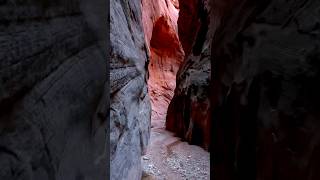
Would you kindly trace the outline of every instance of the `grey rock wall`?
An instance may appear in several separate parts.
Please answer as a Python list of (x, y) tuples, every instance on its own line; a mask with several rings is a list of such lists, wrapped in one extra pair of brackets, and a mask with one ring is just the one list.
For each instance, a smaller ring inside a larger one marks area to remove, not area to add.
[(106, 146), (105, 121), (107, 117), (106, 106), (108, 100), (104, 89), (107, 85), (106, 62), (106, 53), (98, 38), (102, 36), (96, 28), (100, 22), (93, 25), (91, 19), (99, 19), (97, 14), (83, 7), (83, 2), (77, 0), (71, 1), (57, 1), (53, 2), (32, 0), (26, 1), (0, 1), (0, 179), (60, 180), (79, 179), (106, 179)]
[(142, 175), (141, 162), (141, 157), (149, 140), (150, 128), (151, 108), (147, 85), (149, 53), (145, 41), (142, 22), (141, 1), (137, 0), (114, 0), (111, 1), (110, 24), (111, 55), (110, 69), (111, 91), (110, 95), (111, 99), (110, 110), (110, 146), (111, 174), (110, 178), (113, 180), (129, 179), (136, 180), (140, 180)]

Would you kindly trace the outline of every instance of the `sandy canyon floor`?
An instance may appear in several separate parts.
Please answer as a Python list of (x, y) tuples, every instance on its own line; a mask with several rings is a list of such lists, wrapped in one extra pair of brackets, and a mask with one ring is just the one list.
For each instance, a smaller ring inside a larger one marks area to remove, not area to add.
[(198, 146), (190, 145), (186, 142), (182, 142), (179, 138), (175, 137), (173, 133), (166, 131), (162, 124), (164, 122), (154, 125), (151, 129), (151, 135), (149, 145), (146, 154), (141, 158), (143, 170), (143, 175), (142, 180), (205, 180), (210, 179), (210, 158), (209, 153)]

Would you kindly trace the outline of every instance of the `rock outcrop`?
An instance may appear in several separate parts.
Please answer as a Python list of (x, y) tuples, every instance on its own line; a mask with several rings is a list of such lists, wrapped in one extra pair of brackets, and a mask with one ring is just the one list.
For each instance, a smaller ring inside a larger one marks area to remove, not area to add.
[[(108, 97), (104, 89), (108, 86), (106, 72), (106, 52), (98, 39), (104, 37), (100, 32), (105, 30), (104, 23), (99, 19), (104, 13), (97, 9), (97, 1), (92, 1), (88, 3), (76, 0), (70, 1), (57, 1), (53, 2), (32, 0), (26, 1), (13, 0), (0, 2), (0, 120), (0, 179), (6, 180), (25, 179), (32, 180), (105, 179), (107, 175), (106, 168), (107, 159), (105, 155), (106, 147), (105, 121), (107, 117), (106, 105)], [(92, 23), (92, 19), (100, 21)]]
[(248, 179), (284, 179), (299, 180), (303, 179), (314, 180), (320, 179), (319, 163), (320, 159), (320, 120), (319, 112), (320, 48), (320, 17), (319, 13), (320, 5), (319, 0), (297, 1), (276, 0), (266, 1), (240, 0), (233, 1), (229, 0), (215, 0), (213, 5), (214, 19), (214, 38), (212, 44), (212, 116), (213, 145), (211, 155), (213, 162), (212, 171), (213, 179), (219, 180)]
[(186, 56), (177, 74), (177, 86), (174, 92), (174, 96), (169, 106), (169, 107), (166, 119), (166, 129), (175, 133), (180, 137), (192, 144), (199, 145), (208, 150), (210, 149), (210, 103), (209, 98), (210, 76), (211, 67), (210, 63), (211, 59), (211, 52), (212, 30), (213, 25), (212, 13), (210, 9), (211, 4), (207, 1), (190, 0), (186, 1), (180, 1), (180, 10), (178, 22), (179, 36), (186, 55)]
[(152, 107), (152, 127), (163, 127), (164, 124), (168, 106), (173, 96), (173, 94), (176, 84), (176, 74), (181, 63), (184, 57), (184, 53), (179, 40), (177, 27), (178, 9), (174, 6), (174, 2), (170, 0), (142, 0), (142, 18), (144, 27), (145, 37), (148, 49), (150, 52), (150, 62), (148, 68), (149, 75), (148, 84)]
[(141, 7), (141, 1), (137, 0), (112, 0), (110, 10), (110, 38), (111, 42), (110, 61), (111, 101), (110, 108), (110, 146), (111, 172), (110, 179), (115, 180), (129, 179), (136, 180), (140, 180), (142, 175), (141, 162), (141, 157), (149, 140), (151, 111), (150, 99), (148, 94), (147, 79), (147, 70), (149, 58), (148, 50), (143, 31)]

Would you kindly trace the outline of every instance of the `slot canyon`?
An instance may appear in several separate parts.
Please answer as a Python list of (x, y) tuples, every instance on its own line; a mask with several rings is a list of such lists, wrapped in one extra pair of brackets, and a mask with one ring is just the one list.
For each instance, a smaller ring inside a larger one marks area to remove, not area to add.
[[(142, 156), (143, 179), (210, 179), (209, 153), (199, 147), (190, 145), (184, 140), (187, 140), (191, 143), (196, 144), (201, 144), (201, 140), (198, 142), (191, 141), (200, 134), (192, 135), (193, 131), (191, 126), (190, 132), (182, 132), (187, 134), (177, 134), (174, 129), (178, 128), (182, 128), (181, 126), (189, 126), (181, 122), (175, 120), (177, 119), (172, 119), (172, 115), (180, 112), (183, 113), (186, 109), (177, 110), (175, 108), (171, 114), (167, 114), (169, 106), (174, 96), (174, 92), (176, 88), (176, 82), (179, 83), (176, 79), (177, 74), (185, 59), (184, 47), (180, 41), (179, 32), (179, 28), (183, 29), (188, 28), (192, 29), (193, 23), (190, 20), (190, 27), (184, 27), (184, 24), (177, 25), (182, 20), (179, 16), (179, 2), (170, 0), (142, 0), (142, 19), (146, 42), (147, 46), (150, 51), (150, 57), (148, 67), (148, 80), (147, 84), (151, 103), (151, 128), (149, 144), (143, 157)], [(198, 21), (197, 12), (193, 12), (194, 18)], [(208, 109), (202, 109), (204, 114), (208, 114)], [(181, 123), (179, 127), (173, 126), (177, 123)], [(184, 32), (180, 30), (180, 34), (184, 34)], [(199, 79), (206, 79), (200, 76)], [(168, 123), (168, 117), (171, 118)], [(179, 106), (184, 105), (183, 102)], [(187, 139), (188, 133), (190, 137)]]
[[(111, 179), (152, 179), (210, 179), (210, 158), (209, 154), (210, 146), (209, 98), (210, 66), (210, 43), (213, 35), (208, 32), (210, 9), (209, 1), (192, 0), (180, 2), (176, 0), (138, 0), (136, 1), (119, 1), (111, 2), (111, 85), (111, 135), (110, 139), (111, 147)], [(126, 169), (126, 173), (121, 173), (117, 169)]]
[[(283, 179), (299, 180), (303, 179), (314, 180), (320, 179), (318, 168), (320, 160), (319, 107), (319, 49), (320, 19), (319, 12), (320, 2), (316, 0), (297, 1), (277, 0), (264, 0), (260, 2), (253, 0), (181, 0), (177, 1), (161, 0), (144, 1), (128, 0), (111, 1), (111, 112), (111, 179), (165, 179), (172, 176), (178, 179), (197, 179), (208, 178), (201, 169), (206, 166), (193, 161), (197, 167), (189, 174), (183, 172), (189, 167), (184, 152), (196, 150), (203, 158), (190, 156), (190, 160), (200, 160), (211, 159), (210, 174), (212, 179), (219, 180), (256, 179), (260, 180)], [(197, 177), (192, 176), (193, 171)], [(177, 164), (187, 165), (182, 167)]]
[(0, 0), (0, 180), (138, 180), (197, 180), (202, 179), (225, 180), (320, 180), (320, 152), (320, 0), (110, 0), (110, 8), (100, 0)]

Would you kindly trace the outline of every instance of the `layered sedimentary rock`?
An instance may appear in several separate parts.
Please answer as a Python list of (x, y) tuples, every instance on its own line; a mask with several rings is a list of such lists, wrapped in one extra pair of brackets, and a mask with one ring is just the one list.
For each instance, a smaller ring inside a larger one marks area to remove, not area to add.
[(111, 99), (110, 110), (110, 145), (111, 173), (110, 178), (115, 180), (128, 179), (136, 180), (141, 179), (142, 172), (141, 165), (141, 156), (145, 149), (148, 142), (150, 131), (151, 108), (147, 85), (147, 70), (149, 58), (148, 50), (143, 31), (141, 8), (141, 1), (137, 0), (111, 0), (110, 24), (110, 57), (110, 70), (111, 90), (110, 95)]
[(260, 2), (248, 0), (227, 1), (223, 0), (216, 0), (213, 6), (215, 32), (212, 47), (212, 115), (214, 138), (212, 150), (213, 168), (213, 178), (217, 180), (240, 179), (287, 179), (298, 180), (303, 179), (316, 180), (320, 178), (319, 166), (320, 156), (319, 112), (320, 48), (320, 18), (319, 14), (320, 2), (316, 0), (298, 1), (273, 0)]
[(166, 129), (175, 132), (180, 137), (192, 144), (200, 145), (201, 146), (208, 150), (210, 149), (210, 104), (209, 97), (210, 75), (211, 68), (210, 64), (211, 58), (211, 52), (212, 30), (213, 24), (212, 13), (210, 9), (211, 4), (207, 1), (202, 1), (194, 0), (192, 1), (180, 1), (180, 10), (178, 22), (179, 36), (186, 55), (185, 59), (180, 68), (177, 75), (177, 86), (174, 92), (174, 96), (169, 106), (168, 113), (166, 119)]
[(148, 49), (150, 52), (150, 62), (148, 67), (149, 77), (148, 84), (152, 107), (152, 126), (164, 126), (164, 123), (169, 103), (172, 98), (176, 83), (176, 74), (180, 65), (183, 60), (184, 54), (182, 47), (179, 40), (177, 27), (178, 11), (177, 7), (174, 5), (174, 1), (168, 0), (142, 0), (142, 18), (144, 27), (145, 37)]
[[(0, 118), (0, 179), (62, 180), (67, 179), (106, 179), (105, 163), (106, 165), (105, 127), (107, 96), (103, 88), (107, 85), (105, 50), (100, 47), (98, 38), (104, 37), (100, 33), (104, 26), (98, 27), (99, 23), (103, 25), (99, 18), (103, 15), (96, 9), (96, 0), (87, 5), (76, 0), (71, 2), (57, 1), (53, 3), (46, 1), (13, 1), (1, 1), (0, 12)], [(100, 22), (91, 24), (92, 20), (97, 20)]]

